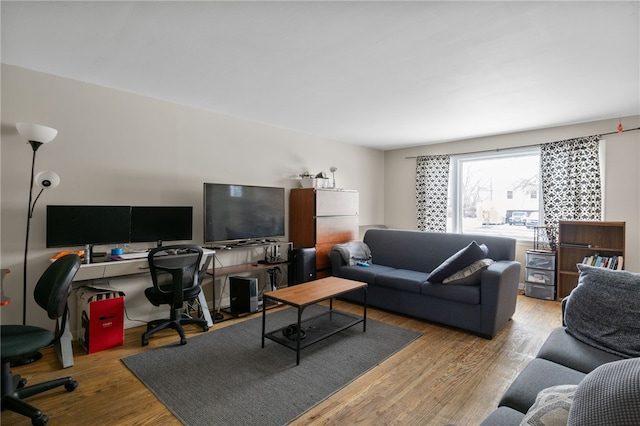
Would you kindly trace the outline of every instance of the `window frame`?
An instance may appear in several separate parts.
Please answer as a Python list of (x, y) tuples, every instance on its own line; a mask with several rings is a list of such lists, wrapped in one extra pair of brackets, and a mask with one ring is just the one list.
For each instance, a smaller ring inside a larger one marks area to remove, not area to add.
[[(463, 203), (462, 182), (462, 169), (465, 162), (494, 159), (501, 159), (513, 157), (520, 157), (528, 155), (540, 155), (540, 145), (525, 146), (527, 147), (511, 148), (502, 150), (486, 151), (463, 154), (450, 155), (450, 174), (449, 197), (449, 207), (451, 210), (451, 232), (459, 233), (463, 233), (462, 225), (463, 215), (462, 207)], [(539, 176), (537, 194), (540, 224), (544, 224), (544, 216), (542, 190), (542, 182), (540, 164), (538, 164), (538, 172)], [(516, 237), (520, 240), (533, 241), (533, 237), (523, 237)]]

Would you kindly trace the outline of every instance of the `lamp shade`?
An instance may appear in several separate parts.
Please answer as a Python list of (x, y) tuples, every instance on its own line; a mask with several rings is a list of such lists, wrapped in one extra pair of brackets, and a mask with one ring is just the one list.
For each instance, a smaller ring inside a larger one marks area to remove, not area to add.
[(60, 183), (60, 179), (59, 175), (54, 172), (48, 171), (41, 171), (36, 175), (35, 180), (36, 184), (41, 188), (50, 189), (56, 188)]
[(43, 125), (21, 122), (17, 122), (16, 127), (18, 132), (22, 137), (28, 141), (32, 142), (47, 143), (52, 141), (57, 135), (58, 131), (55, 129)]

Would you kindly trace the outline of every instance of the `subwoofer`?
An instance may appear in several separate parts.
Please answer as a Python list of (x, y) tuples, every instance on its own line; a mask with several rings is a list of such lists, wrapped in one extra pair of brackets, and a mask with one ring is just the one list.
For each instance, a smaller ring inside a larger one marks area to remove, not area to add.
[(230, 310), (233, 315), (237, 315), (247, 313), (252, 313), (258, 311), (258, 278), (253, 278), (231, 276), (229, 278), (230, 290)]
[(295, 248), (289, 252), (289, 262), (288, 285), (290, 286), (299, 284), (314, 280), (316, 279), (316, 252), (315, 248)]

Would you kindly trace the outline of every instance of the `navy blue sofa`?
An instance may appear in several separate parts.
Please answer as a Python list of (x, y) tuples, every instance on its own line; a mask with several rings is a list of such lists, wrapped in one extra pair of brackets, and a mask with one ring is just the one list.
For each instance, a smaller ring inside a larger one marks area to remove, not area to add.
[[(584, 265), (577, 265), (580, 271), (579, 284), (562, 302), (563, 326), (553, 330), (536, 355), (518, 375), (500, 399), (497, 409), (484, 419), (480, 426), (520, 425), (524, 421), (528, 424), (550, 424), (543, 419), (556, 418), (556, 422), (572, 426), (595, 425), (619, 426), (640, 425), (640, 320), (640, 274), (626, 271), (618, 271)], [(557, 387), (564, 387), (565, 397), (560, 392), (545, 401), (545, 396), (557, 391)]]
[[(331, 250), (332, 275), (368, 283), (368, 305), (463, 329), (491, 340), (515, 312), (521, 266), (515, 259), (516, 239), (493, 236), (386, 229), (369, 229), (362, 240), (369, 247), (372, 257), (370, 266), (350, 266), (337, 251)], [(473, 241), (488, 247), (487, 257), (496, 261), (482, 272), (480, 283), (476, 285), (463, 285), (432, 283), (427, 281), (429, 274), (447, 259)], [(347, 300), (362, 303), (364, 298), (360, 291), (343, 296)]]

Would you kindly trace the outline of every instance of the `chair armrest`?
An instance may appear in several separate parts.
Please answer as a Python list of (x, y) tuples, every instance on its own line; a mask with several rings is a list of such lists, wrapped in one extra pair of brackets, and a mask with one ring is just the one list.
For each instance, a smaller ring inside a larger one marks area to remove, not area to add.
[(344, 260), (344, 259), (338, 251), (332, 250), (330, 252), (331, 267), (332, 269), (332, 275), (335, 276), (339, 276), (339, 271), (341, 266), (345, 266), (347, 264)]
[(566, 306), (570, 296), (566, 296), (566, 297), (562, 299), (561, 304), (562, 326), (566, 326), (565, 319), (564, 320), (565, 316)]
[(498, 330), (515, 312), (521, 268), (521, 264), (516, 261), (501, 260), (496, 262), (488, 267), (481, 275), (481, 287), (482, 321), (481, 327), (483, 335), (492, 338)]

